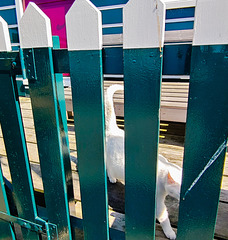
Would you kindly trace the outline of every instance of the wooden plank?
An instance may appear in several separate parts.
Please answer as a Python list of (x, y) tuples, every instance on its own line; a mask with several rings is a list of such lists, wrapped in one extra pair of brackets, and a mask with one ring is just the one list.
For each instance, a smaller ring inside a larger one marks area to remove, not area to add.
[[(177, 240), (186, 239), (213, 239), (218, 207), (220, 190), (226, 151), (228, 132), (228, 127), (227, 123), (228, 119), (228, 98), (224, 98), (228, 91), (227, 78), (227, 70), (228, 66), (226, 58), (228, 40), (228, 29), (226, 23), (228, 19), (226, 12), (228, 9), (228, 2), (225, 0), (218, 1), (209, 0), (205, 1), (197, 1), (195, 16), (194, 34), (191, 58), (190, 85), (188, 115), (186, 130), (185, 147), (183, 170), (183, 179), (181, 189)], [(227, 230), (226, 226), (223, 231)]]
[[(162, 53), (164, 42), (165, 10), (165, 4), (161, 1), (155, 1), (145, 0), (142, 5), (140, 0), (130, 0), (125, 6), (123, 10), (123, 30), (124, 72), (125, 104), (124, 108), (125, 112), (125, 129), (126, 133), (125, 146), (125, 177), (126, 187), (125, 191), (126, 227), (126, 239), (155, 239), (155, 227), (156, 211), (155, 207), (156, 201), (156, 184), (157, 162), (159, 135), (160, 87), (161, 89)], [(139, 159), (143, 159), (140, 163), (140, 168), (138, 164)], [(149, 135), (153, 132), (153, 137)], [(136, 125), (141, 127), (135, 127)]]
[(177, 122), (184, 123), (186, 122), (186, 118), (187, 114), (186, 109), (169, 108), (164, 108), (166, 107), (162, 108), (161, 107), (160, 114), (161, 121), (166, 121), (168, 120), (172, 122)]
[[(21, 45), (23, 54), (23, 58), (26, 70), (26, 76), (29, 82), (29, 91), (31, 98), (32, 108), (36, 133), (37, 143), (39, 150), (39, 156), (45, 193), (44, 192), (48, 220), (52, 223), (57, 225), (58, 235), (61, 239), (71, 239), (71, 234), (68, 198), (64, 164), (61, 145), (61, 128), (59, 122), (59, 115), (56, 94), (56, 84), (54, 76), (52, 53), (53, 42), (52, 39), (50, 19), (33, 3), (30, 2), (23, 16), (20, 21), (19, 28)], [(55, 234), (52, 228), (50, 230), (50, 234)], [(46, 63), (44, 68), (41, 62)], [(43, 102), (42, 107), (38, 104)], [(54, 191), (57, 186), (58, 191)], [(28, 112), (32, 110), (24, 110)]]
[(165, 96), (167, 97), (162, 96), (161, 99), (161, 101), (164, 101), (169, 102), (167, 101), (174, 102), (182, 102), (187, 103), (188, 101), (189, 100), (184, 97), (172, 97), (168, 96), (170, 97)]
[[(94, 239), (94, 235), (98, 239), (109, 239), (108, 216), (107, 182), (105, 164), (104, 139), (104, 120), (103, 89), (102, 50), (102, 20), (101, 13), (89, 0), (77, 0), (71, 7), (66, 16), (67, 40), (68, 44), (70, 69), (72, 89), (72, 96), (74, 112), (74, 118), (75, 130), (77, 133), (77, 140), (78, 158), (80, 163), (78, 167), (80, 182), (80, 188), (83, 201), (83, 226), (86, 239)], [(84, 147), (89, 145), (89, 149)], [(96, 218), (96, 224), (93, 223)], [(75, 66), (75, 60), (77, 63)]]
[(161, 107), (167, 107), (178, 108), (187, 109), (188, 104), (185, 102), (175, 102), (161, 101)]
[(185, 93), (177, 93), (173, 92), (175, 93), (171, 92), (162, 92), (161, 95), (162, 96), (177, 97), (181, 97), (186, 98), (187, 101), (188, 99), (188, 93), (187, 92)]

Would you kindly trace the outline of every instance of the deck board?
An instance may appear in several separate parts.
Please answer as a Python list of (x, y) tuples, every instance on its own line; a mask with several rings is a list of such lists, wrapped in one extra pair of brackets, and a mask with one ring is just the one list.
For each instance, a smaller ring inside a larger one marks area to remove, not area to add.
[[(43, 191), (43, 187), (41, 173), (39, 163), (39, 159), (37, 147), (33, 120), (30, 99), (28, 98), (20, 98), (20, 103), (22, 111), (23, 121), (27, 143), (27, 146), (30, 160), (34, 187), (36, 190)], [(222, 239), (228, 239), (228, 228), (225, 226), (228, 218), (228, 159), (226, 159), (226, 164), (225, 164), (223, 180), (218, 213), (218, 218), (216, 226), (216, 232), (215, 236), (219, 237)], [(112, 211), (117, 210), (120, 212), (124, 212), (124, 187), (121, 183), (115, 184), (108, 183), (109, 193), (110, 215), (116, 216), (117, 220), (113, 217), (112, 224), (117, 221), (117, 228), (122, 228), (124, 231), (124, 214)], [(159, 143), (159, 153), (163, 154), (170, 161), (180, 166), (182, 166), (184, 148), (182, 143), (164, 139)], [(77, 156), (74, 126), (72, 123), (68, 123), (68, 130), (70, 145), (71, 163), (73, 175), (74, 191), (75, 198), (80, 205), (80, 190), (78, 174), (76, 170), (76, 160)], [(1, 131), (0, 132), (0, 159), (3, 172), (7, 179), (11, 179), (7, 161), (6, 152), (4, 147), (4, 143)], [(171, 221), (173, 226), (177, 226), (178, 206), (177, 202), (173, 198), (168, 198), (167, 203)], [(156, 226), (156, 239), (165, 240), (164, 236), (160, 228), (159, 223)], [(81, 214), (79, 210), (77, 214)]]
[[(166, 121), (179, 122), (185, 123), (186, 121), (187, 106), (188, 100), (189, 83), (183, 82), (162, 82), (161, 91), (161, 113), (160, 117), (162, 121)], [(117, 91), (114, 95), (114, 103), (116, 111), (117, 116), (124, 117), (124, 95), (122, 91)], [(69, 87), (65, 89), (66, 108), (69, 113), (73, 111), (72, 101), (71, 88)], [(104, 81), (104, 87), (105, 91), (110, 85), (119, 84), (123, 85), (123, 81)]]

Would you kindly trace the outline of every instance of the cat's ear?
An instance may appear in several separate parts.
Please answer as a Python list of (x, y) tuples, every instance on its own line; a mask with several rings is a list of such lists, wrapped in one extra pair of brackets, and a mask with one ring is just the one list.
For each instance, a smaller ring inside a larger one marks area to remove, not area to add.
[(172, 177), (169, 171), (168, 172), (167, 179), (167, 183), (170, 184), (175, 184), (176, 182), (175, 181)]

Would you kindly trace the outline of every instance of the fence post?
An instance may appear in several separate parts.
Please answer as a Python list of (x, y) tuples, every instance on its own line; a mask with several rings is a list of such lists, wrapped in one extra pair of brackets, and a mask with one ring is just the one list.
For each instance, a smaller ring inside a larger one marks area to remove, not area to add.
[[(73, 184), (72, 173), (70, 157), (70, 151), (68, 134), (68, 130), (66, 114), (66, 107), (64, 91), (63, 80), (63, 75), (60, 73), (55, 73), (55, 77), (57, 102), (59, 117), (60, 133), (61, 137), (60, 139), (63, 157), (65, 173), (67, 188), (68, 198), (70, 210), (70, 214), (72, 215), (76, 215), (75, 210), (75, 204), (74, 195)], [(60, 47), (59, 37), (57, 36), (53, 36), (53, 49), (59, 49)]]
[(220, 192), (221, 180), (223, 171), (228, 132), (228, 100), (227, 96), (228, 90), (227, 78), (228, 72), (228, 28), (227, 24), (228, 18), (227, 14), (228, 8), (228, 2), (225, 0), (216, 1), (212, 0), (198, 0), (196, 6), (193, 44), (191, 64), (190, 81), (185, 146), (183, 170), (183, 178), (182, 182), (177, 239), (182, 240), (187, 240), (194, 239), (199, 240), (203, 239), (208, 240), (213, 239), (217, 213)]
[[(25, 139), (21, 114), (16, 86), (16, 75), (12, 76), (11, 73), (12, 69), (21, 66), (17, 66), (18, 62), (16, 62), (15, 57), (16, 55), (11, 52), (11, 44), (7, 24), (0, 16), (0, 50), (4, 52), (0, 52), (0, 64), (2, 65), (0, 68), (0, 87), (1, 91), (0, 98), (0, 123), (2, 128), (3, 136), (12, 180), (14, 195), (15, 193), (15, 201), (19, 217), (31, 221), (36, 222), (37, 212), (35, 204), (35, 200), (31, 175)], [(22, 227), (23, 239), (38, 239), (39, 235)], [(10, 214), (7, 205), (3, 207), (4, 205), (0, 204), (2, 207), (6, 209), (8, 214)], [(3, 193), (2, 191), (3, 196), (6, 200), (3, 188), (2, 187)]]
[(21, 46), (23, 53), (23, 59), (25, 63), (26, 75), (29, 81), (29, 86), (33, 113), (40, 163), (44, 189), (45, 200), (49, 222), (56, 224), (58, 228), (58, 237), (61, 239), (71, 239), (71, 232), (69, 210), (64, 165), (61, 144), (60, 140), (61, 136), (57, 103), (56, 90), (54, 75), (52, 53), (52, 47), (53, 47), (50, 21), (47, 17), (34, 3), (30, 3), (19, 23), (19, 29), (21, 42)]
[[(6, 52), (11, 51), (11, 45), (10, 40), (7, 23), (4, 21), (2, 17), (0, 17), (0, 51), (2, 52)], [(0, 211), (5, 213), (10, 214), (9, 206), (8, 204), (7, 197), (5, 189), (3, 177), (1, 167), (0, 168)], [(8, 223), (2, 220), (0, 222), (0, 232), (5, 235), (1, 237), (6, 238), (7, 238), (15, 240), (15, 236), (11, 225)], [(2, 78), (1, 74), (0, 72), (0, 78)], [(1, 72), (1, 68), (0, 66), (0, 70)], [(0, 63), (2, 66), (1, 62)]]
[(78, 158), (78, 166), (82, 204), (84, 235), (86, 239), (95, 239), (104, 240), (109, 239), (108, 222), (107, 188), (107, 184), (104, 157), (104, 120), (103, 97), (102, 57), (102, 31), (101, 14), (91, 2), (87, 0), (76, 0), (66, 16), (67, 30), (67, 36), (69, 55), (73, 105), (75, 126)]
[(125, 148), (126, 152), (125, 159), (126, 168), (125, 172), (126, 176), (125, 202), (126, 224), (126, 239), (155, 239), (155, 207), (156, 185), (156, 175), (158, 151), (159, 127), (160, 97), (162, 66), (162, 55), (164, 40), (165, 8), (164, 4), (159, 0), (147, 0), (143, 1), (137, 0), (130, 0), (123, 9), (123, 34), (124, 64), (125, 110)]

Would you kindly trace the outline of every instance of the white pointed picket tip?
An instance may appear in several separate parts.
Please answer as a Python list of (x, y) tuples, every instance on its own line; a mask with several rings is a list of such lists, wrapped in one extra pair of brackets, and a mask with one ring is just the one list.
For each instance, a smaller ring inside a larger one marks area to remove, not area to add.
[(102, 49), (102, 22), (101, 13), (90, 1), (86, 0), (76, 0), (68, 12), (66, 16), (67, 41), (68, 45), (68, 50), (98, 50)]
[(33, 48), (52, 47), (53, 45), (52, 38), (51, 25), (50, 20), (40, 9), (35, 3), (30, 2), (26, 10), (19, 23), (19, 28), (20, 42), (21, 48)]
[(227, 0), (198, 0), (196, 4), (194, 30), (193, 45), (211, 45), (228, 44), (228, 2)]
[(9, 34), (8, 25), (4, 19), (0, 16), (0, 51), (4, 51), (3, 52), (7, 51), (11, 51), (11, 43)]
[(125, 6), (123, 10), (123, 49), (142, 48), (152, 48), (163, 47), (164, 43), (165, 18), (165, 4), (160, 0), (143, 0), (143, 4), (141, 0), (130, 0)]

